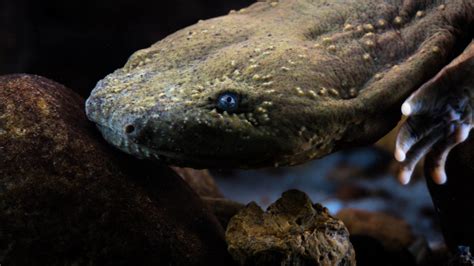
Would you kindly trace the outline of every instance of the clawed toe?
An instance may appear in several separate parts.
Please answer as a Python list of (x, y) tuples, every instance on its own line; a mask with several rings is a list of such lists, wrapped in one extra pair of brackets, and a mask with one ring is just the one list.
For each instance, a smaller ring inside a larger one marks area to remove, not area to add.
[(469, 133), (472, 128), (472, 111), (467, 101), (462, 99), (456, 101), (463, 103), (455, 108), (448, 104), (443, 112), (438, 113), (436, 112), (410, 116), (402, 126), (399, 132), (396, 143), (395, 158), (402, 163), (398, 178), (403, 185), (409, 183), (413, 170), (418, 162), (426, 155), (426, 166), (434, 182), (438, 184), (443, 184), (447, 181), (447, 177), (444, 167), (450, 151), (457, 145), (465, 141), (468, 137)]
[(401, 128), (397, 141), (395, 155), (396, 153), (397, 160), (401, 161), (401, 166), (398, 178), (402, 184), (408, 184), (411, 178), (413, 171), (418, 163), (444, 135), (443, 128), (440, 124), (432, 128), (430, 123), (424, 123), (422, 118), (416, 117), (410, 117)]
[(450, 151), (457, 145), (467, 139), (470, 131), (473, 127), (473, 93), (474, 81), (473, 77), (474, 55), (474, 40), (464, 51), (448, 65), (443, 68), (436, 76), (427, 82), (412, 94), (403, 104), (401, 108), (402, 113), (408, 117), (400, 129), (396, 143), (395, 158), (402, 163), (398, 178), (402, 184), (407, 184), (410, 180), (414, 167), (426, 154), (425, 166), (436, 184), (443, 184), (448, 180), (445, 171), (445, 164)]

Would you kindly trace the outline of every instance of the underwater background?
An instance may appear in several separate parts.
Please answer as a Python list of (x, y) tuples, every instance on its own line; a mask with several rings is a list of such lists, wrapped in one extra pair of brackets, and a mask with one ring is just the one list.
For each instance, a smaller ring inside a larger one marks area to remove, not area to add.
[(81, 1), (68, 1), (0, 0), (0, 59), (0, 74), (17, 73), (32, 73), (47, 77), (72, 88), (82, 96), (87, 98), (98, 80), (124, 65), (130, 55), (137, 50), (147, 47), (180, 29), (196, 23), (200, 20), (227, 14), (232, 9), (238, 9), (249, 5), (255, 1), (247, 0), (187, 0), (165, 1), (140, 0), (136, 1), (123, 0)]
[[(147, 47), (180, 29), (195, 23), (199, 20), (220, 16), (247, 6), (254, 2), (249, 0), (186, 0), (164, 1), (140, 0), (66, 1), (0, 0), (0, 75), (15, 73), (26, 73), (40, 75), (56, 81), (70, 88), (86, 99), (98, 80), (124, 65), (130, 55), (137, 50)], [(396, 166), (391, 152), (374, 146), (339, 152), (297, 167), (246, 171), (212, 169), (212, 173), (222, 194), (227, 198), (245, 204), (254, 201), (264, 208), (279, 198), (284, 191), (296, 188), (307, 193), (314, 202), (318, 202), (326, 206), (333, 215), (346, 208), (353, 208), (386, 213), (406, 221), (417, 235), (424, 237), (432, 248), (442, 246), (443, 241), (430, 196), (424, 180), (420, 175), (408, 186), (399, 185), (394, 175)]]
[[(0, 59), (0, 74), (17, 73), (31, 73), (47, 77), (59, 82), (74, 90), (82, 96), (87, 97), (97, 81), (106, 75), (123, 66), (128, 58), (134, 51), (148, 46), (182, 28), (194, 24), (199, 20), (227, 14), (231, 10), (245, 7), (254, 2), (249, 0), (192, 0), (161, 1), (143, 0), (63, 1), (4, 0), (0, 2)], [(351, 207), (374, 211), (383, 211), (406, 219), (414, 228), (415, 232), (425, 235), (431, 244), (437, 245), (442, 239), (436, 224), (430, 197), (423, 180), (419, 179), (408, 187), (402, 187), (388, 170), (391, 162), (390, 154), (377, 149), (366, 148), (347, 152), (342, 152), (296, 167), (273, 170), (241, 171), (213, 171), (220, 189), (227, 198), (243, 203), (255, 201), (264, 208), (275, 201), (283, 191), (294, 188), (302, 190), (309, 194), (313, 201), (323, 203), (334, 214), (342, 208)], [(369, 173), (376, 167), (380, 168), (377, 173)]]

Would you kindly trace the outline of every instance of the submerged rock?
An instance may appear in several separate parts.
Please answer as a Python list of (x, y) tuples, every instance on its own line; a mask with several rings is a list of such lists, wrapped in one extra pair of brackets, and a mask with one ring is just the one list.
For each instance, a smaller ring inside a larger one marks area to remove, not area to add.
[(351, 236), (364, 234), (380, 241), (385, 248), (389, 250), (397, 250), (408, 246), (415, 241), (415, 237), (411, 229), (410, 225), (403, 220), (390, 215), (378, 212), (372, 212), (355, 209), (343, 209), (335, 216), (343, 221), (351, 234)]
[(343, 221), (350, 233), (350, 238), (356, 252), (358, 265), (419, 265), (427, 261), (430, 250), (425, 240), (420, 238), (416, 238), (409, 224), (403, 220), (390, 215), (378, 212), (371, 212), (363, 210), (353, 209), (343, 209), (335, 216)]
[(172, 167), (196, 192), (196, 193), (202, 197), (223, 198), (223, 195), (219, 189), (214, 179), (208, 170), (199, 170), (190, 168), (186, 168)]
[(318, 204), (314, 205), (305, 193), (295, 190), (291, 190), (284, 193), (280, 199), (267, 208), (266, 213), (254, 203), (250, 204), (231, 219), (227, 228), (226, 235), (229, 252), (240, 265), (355, 265), (355, 254), (349, 239), (349, 233), (342, 222), (330, 216), (327, 209)]
[(243, 204), (230, 200), (222, 198), (217, 198), (203, 197), (202, 199), (218, 219), (221, 224), (223, 228), (227, 228), (227, 226), (231, 218), (236, 215), (239, 211), (245, 207)]
[(83, 99), (59, 84), (41, 77), (25, 75), (0, 76), (0, 265), (215, 265), (228, 265), (233, 262), (226, 250), (223, 230), (216, 218), (186, 183), (167, 166), (134, 159), (116, 151), (104, 142), (93, 126), (86, 119), (83, 109)]

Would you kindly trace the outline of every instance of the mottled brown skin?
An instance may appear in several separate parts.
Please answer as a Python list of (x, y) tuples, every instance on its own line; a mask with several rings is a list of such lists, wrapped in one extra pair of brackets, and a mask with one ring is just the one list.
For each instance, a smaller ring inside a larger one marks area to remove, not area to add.
[[(335, 1), (286, 0), (278, 2), (259, 2), (246, 9), (222, 17), (204, 21), (179, 31), (150, 47), (135, 53), (125, 66), (98, 83), (86, 105), (88, 117), (97, 124), (105, 138), (111, 143), (126, 152), (142, 158), (158, 158), (172, 164), (202, 168), (211, 167), (255, 167), (299, 164), (346, 147), (374, 142), (390, 130), (400, 118), (400, 106), (416, 89), (433, 77), (466, 47), (472, 39), (474, 5), (471, 0), (415, 0), (349, 0)], [(218, 96), (231, 91), (239, 96), (240, 107), (231, 115), (216, 107)]]
[(173, 170), (161, 164), (139, 160), (114, 150), (102, 140), (92, 124), (86, 118), (83, 108), (84, 100), (73, 92), (61, 85), (45, 78), (29, 75), (0, 76), (0, 265), (213, 265), (232, 265), (232, 259), (227, 253), (222, 227), (200, 199)]

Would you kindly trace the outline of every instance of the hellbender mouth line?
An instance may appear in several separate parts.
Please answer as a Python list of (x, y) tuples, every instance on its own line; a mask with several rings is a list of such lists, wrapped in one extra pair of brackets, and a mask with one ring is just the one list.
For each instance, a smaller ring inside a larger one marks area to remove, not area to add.
[(223, 159), (222, 157), (212, 156), (201, 154), (187, 154), (171, 151), (153, 149), (129, 140), (128, 138), (108, 127), (102, 126), (98, 126), (101, 130), (106, 132), (110, 136), (106, 140), (119, 149), (127, 153), (132, 154), (142, 159), (155, 159), (175, 162), (185, 161), (198, 164), (203, 163), (216, 165), (216, 167), (223, 167), (237, 165), (238, 160), (228, 159)]

